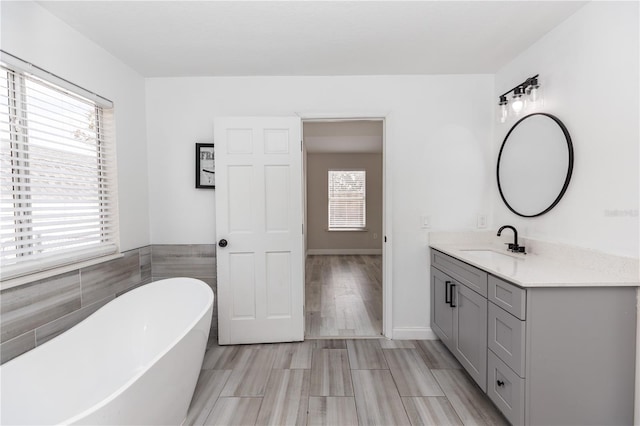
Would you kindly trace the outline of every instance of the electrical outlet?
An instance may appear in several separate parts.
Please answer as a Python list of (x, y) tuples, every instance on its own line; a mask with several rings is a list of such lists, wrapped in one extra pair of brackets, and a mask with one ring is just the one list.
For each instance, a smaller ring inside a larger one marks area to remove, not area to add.
[(487, 226), (487, 216), (484, 214), (479, 214), (477, 217), (477, 228), (482, 229), (486, 228)]
[(423, 215), (421, 218), (421, 226), (423, 229), (427, 229), (430, 228), (431, 224), (431, 219), (429, 215)]

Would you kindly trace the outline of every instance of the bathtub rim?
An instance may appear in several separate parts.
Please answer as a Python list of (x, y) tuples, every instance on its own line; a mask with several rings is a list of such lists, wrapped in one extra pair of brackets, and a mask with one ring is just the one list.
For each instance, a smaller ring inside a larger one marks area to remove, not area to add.
[[(71, 424), (81, 420), (85, 417), (105, 406), (120, 395), (141, 377), (149, 371), (163, 357), (192, 331), (205, 316), (208, 312), (213, 310), (213, 305), (215, 300), (215, 296), (211, 287), (204, 281), (196, 278), (184, 277), (172, 277), (148, 283), (133, 289), (110, 301), (90, 315), (61, 334), (39, 346), (43, 347), (56, 339), (72, 330), (77, 326), (85, 322), (94, 315), (113, 302), (128, 295), (142, 291), (148, 285), (168, 281), (178, 281), (183, 280), (199, 282), (199, 285), (207, 287), (207, 298), (205, 306), (201, 311), (194, 315), (194, 319), (185, 326), (184, 330), (166, 345), (164, 349), (157, 354), (138, 371), (134, 374), (120, 386), (115, 389), (104, 398), (95, 404), (80, 412), (57, 422), (57, 424)], [(9, 361), (1, 367), (3, 367), (22, 357), (19, 356)], [(210, 328), (206, 332), (210, 334)], [(37, 347), (32, 350), (39, 349)]]

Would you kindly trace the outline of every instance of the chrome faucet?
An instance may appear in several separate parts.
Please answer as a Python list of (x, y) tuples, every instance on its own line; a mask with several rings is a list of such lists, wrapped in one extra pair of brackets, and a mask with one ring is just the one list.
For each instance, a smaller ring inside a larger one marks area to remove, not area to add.
[(522, 253), (526, 254), (525, 249), (525, 247), (523, 246), (518, 245), (518, 234), (516, 228), (510, 225), (505, 225), (498, 229), (497, 236), (501, 236), (502, 231), (506, 228), (510, 229), (513, 231), (514, 235), (514, 242), (512, 243), (505, 243), (508, 244), (508, 250), (509, 250), (516, 253)]

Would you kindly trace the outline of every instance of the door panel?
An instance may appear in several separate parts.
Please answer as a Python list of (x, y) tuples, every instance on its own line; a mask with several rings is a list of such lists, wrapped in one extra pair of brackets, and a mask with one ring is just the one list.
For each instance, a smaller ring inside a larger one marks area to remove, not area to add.
[(265, 154), (288, 154), (290, 148), (288, 134), (287, 130), (265, 129)]
[[(252, 214), (254, 197), (252, 197), (252, 190), (255, 185), (253, 179), (253, 172), (252, 167), (246, 166), (229, 166), (227, 169), (228, 177), (227, 196), (228, 216), (229, 220), (228, 225), (228, 229), (230, 233), (244, 232), (250, 232), (253, 226)], [(220, 180), (221, 173), (219, 170), (217, 179)], [(221, 187), (218, 192), (222, 191)]]
[(229, 260), (230, 281), (234, 283), (233, 288), (233, 304), (232, 319), (255, 319), (256, 315), (255, 296), (255, 261), (253, 253), (233, 253), (229, 255)]
[(219, 344), (299, 341), (304, 339), (303, 297), (304, 285), (302, 222), (302, 154), (299, 148), (301, 119), (292, 117), (262, 118), (216, 118), (214, 122), (216, 158), (216, 224), (217, 240), (226, 239), (229, 245), (217, 248), (219, 327)]
[(253, 131), (250, 127), (245, 129), (226, 129), (227, 146), (225, 150), (227, 154), (253, 154)]
[(266, 231), (270, 233), (277, 232), (287, 232), (290, 218), (288, 207), (290, 204), (290, 190), (289, 186), (290, 176), (288, 166), (265, 166), (265, 185)]
[(291, 286), (290, 272), (291, 268), (291, 254), (287, 252), (271, 252), (266, 254), (266, 272), (267, 280), (266, 284), (267, 292), (267, 318), (290, 318), (292, 314), (291, 307), (291, 295), (292, 291)]

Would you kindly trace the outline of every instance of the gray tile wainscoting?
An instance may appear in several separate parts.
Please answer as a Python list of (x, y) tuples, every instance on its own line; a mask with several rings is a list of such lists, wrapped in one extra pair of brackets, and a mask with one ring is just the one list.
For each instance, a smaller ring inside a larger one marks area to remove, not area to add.
[(214, 300), (213, 314), (209, 338), (210, 343), (217, 343), (218, 330), (217, 311), (216, 258), (215, 260), (216, 248), (215, 244), (185, 245), (160, 245), (156, 244), (151, 246), (151, 275), (154, 282), (163, 278), (182, 277), (190, 277), (202, 280), (210, 286), (216, 296)]
[[(216, 289), (215, 245), (152, 245), (124, 252), (121, 258), (5, 290), (0, 293), (0, 364), (5, 362), (49, 340), (70, 328), (116, 297), (144, 284), (164, 278), (186, 276), (200, 279), (212, 287), (215, 295)], [(217, 342), (217, 304), (213, 315), (210, 342)]]
[(34, 348), (35, 348), (35, 330), (31, 330), (23, 334), (4, 343), (0, 344), (0, 361), (3, 363)]
[(22, 286), (11, 288), (1, 292), (0, 311), (1, 316), (0, 333), (0, 342), (5, 343), (14, 338), (73, 312), (81, 308), (81, 289), (79, 272), (75, 271), (56, 276), (50, 279), (39, 280)]
[(142, 281), (139, 250), (125, 252), (122, 258), (116, 260), (116, 265), (109, 262), (99, 264), (85, 268), (80, 269), (80, 274), (82, 290), (82, 298), (83, 304), (92, 304), (105, 298), (127, 290)]
[(70, 314), (64, 316), (35, 329), (35, 339), (36, 346), (41, 344), (57, 336), (72, 327), (86, 318), (103, 306), (114, 299), (115, 295), (112, 294), (94, 303), (77, 310)]
[(215, 244), (207, 245), (151, 245), (151, 273), (154, 278), (159, 277), (163, 278), (172, 277), (187, 276), (197, 278), (212, 278), (216, 276), (215, 251)]

